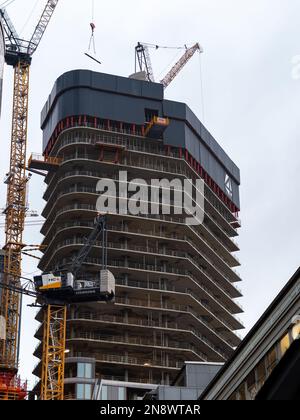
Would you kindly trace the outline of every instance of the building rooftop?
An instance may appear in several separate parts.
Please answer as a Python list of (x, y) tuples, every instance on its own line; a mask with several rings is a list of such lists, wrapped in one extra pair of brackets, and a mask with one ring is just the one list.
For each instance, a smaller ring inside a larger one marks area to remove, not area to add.
[(240, 209), (239, 191), (240, 179), (240, 170), (192, 111), (186, 104), (165, 99), (163, 85), (159, 84), (85, 70), (75, 70), (66, 73), (59, 77), (56, 82), (41, 115), (41, 124), (44, 134), (43, 146), (45, 151), (49, 140), (59, 122), (66, 118), (81, 115), (86, 115), (108, 120), (137, 125), (145, 125), (145, 110), (155, 111), (159, 117), (169, 118), (170, 124), (164, 134), (163, 140), (165, 145), (186, 149), (203, 167), (218, 185), (227, 193), (225, 181), (228, 175), (232, 180), (233, 196), (230, 197), (236, 206)]

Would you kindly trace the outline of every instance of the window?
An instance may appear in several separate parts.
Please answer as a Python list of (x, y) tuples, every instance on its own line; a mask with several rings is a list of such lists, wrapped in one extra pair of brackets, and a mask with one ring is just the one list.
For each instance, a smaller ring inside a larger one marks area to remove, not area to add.
[(239, 388), (237, 392), (237, 400), (245, 401), (246, 400), (245, 383), (243, 383)]
[(248, 397), (250, 400), (254, 400), (256, 395), (256, 389), (257, 391), (256, 384), (256, 378), (255, 371), (252, 371), (249, 375), (247, 379), (247, 385)]
[(78, 363), (77, 372), (77, 377), (80, 378), (84, 378), (85, 376), (85, 364), (82, 363)]
[(110, 386), (103, 385), (101, 391), (101, 400), (104, 401), (108, 401), (106, 400), (113, 401), (125, 401), (126, 399), (126, 388), (122, 387), (118, 387)]
[(262, 387), (265, 382), (266, 378), (266, 371), (265, 364), (265, 360), (263, 359), (259, 364), (257, 367), (256, 371), (257, 375), (257, 379), (259, 388)]
[(300, 323), (299, 323), (293, 327), (292, 334), (294, 340), (298, 339), (300, 335)]
[(92, 386), (88, 384), (78, 384), (77, 387), (77, 392), (76, 396), (77, 400), (91, 400), (92, 392)]
[(92, 377), (92, 364), (88, 363), (78, 363), (77, 372), (77, 376), (78, 378), (91, 379)]
[(270, 375), (275, 367), (277, 363), (277, 360), (276, 347), (269, 352), (266, 359), (267, 366), (267, 374)]
[(106, 386), (102, 386), (101, 393), (101, 400), (103, 401), (107, 401), (108, 399), (108, 387)]
[(125, 401), (126, 399), (126, 392), (125, 388), (121, 387), (119, 387), (118, 390), (118, 400), (121, 401)]
[(90, 364), (86, 364), (85, 367), (85, 378), (91, 379), (92, 377), (92, 365)]
[(280, 345), (281, 356), (283, 357), (287, 350), (289, 349), (290, 345), (290, 341), (289, 334), (288, 334), (281, 340)]

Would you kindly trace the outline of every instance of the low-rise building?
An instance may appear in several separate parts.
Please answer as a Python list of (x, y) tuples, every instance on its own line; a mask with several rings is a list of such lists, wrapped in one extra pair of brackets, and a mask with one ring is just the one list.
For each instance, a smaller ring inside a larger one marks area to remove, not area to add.
[(231, 359), (224, 366), (201, 395), (200, 400), (251, 400), (260, 399), (269, 400), (294, 399), (300, 387), (300, 377), (297, 373), (300, 369), (300, 359), (296, 350), (300, 347), (300, 268), (269, 307), (238, 348)]

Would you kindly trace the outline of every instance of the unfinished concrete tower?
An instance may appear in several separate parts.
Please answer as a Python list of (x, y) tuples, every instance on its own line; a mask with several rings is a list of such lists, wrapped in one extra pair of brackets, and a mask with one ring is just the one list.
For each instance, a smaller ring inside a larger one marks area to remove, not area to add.
[[(91, 399), (96, 381), (103, 381), (102, 399), (113, 399), (129, 399), (128, 389), (147, 388), (147, 384), (170, 384), (186, 361), (226, 362), (240, 341), (235, 332), (244, 327), (235, 315), (243, 312), (236, 299), (242, 296), (235, 283), (242, 281), (234, 268), (240, 265), (235, 254), (239, 249), (234, 239), (240, 226), (238, 216), (240, 171), (188, 107), (184, 104), (165, 100), (163, 85), (87, 71), (72, 71), (61, 76), (57, 81), (42, 113), (44, 148), (47, 164), (41, 164), (41, 169), (51, 169), (46, 178), (46, 184), (43, 234), (45, 249), (39, 268), (44, 272), (52, 271), (69, 263), (82, 246), (92, 228), (96, 214), (97, 184), (100, 179), (107, 178), (118, 181), (120, 171), (128, 171), (128, 181), (138, 178), (146, 180), (157, 179), (203, 179), (205, 183), (205, 222), (197, 226), (187, 226), (185, 218), (177, 215), (136, 216), (113, 214), (108, 216), (108, 267), (116, 279), (116, 302), (112, 304), (97, 303), (74, 305), (69, 308), (68, 322), (65, 394), (68, 398)], [(81, 274), (82, 281), (98, 282), (101, 263), (101, 243), (97, 244), (86, 261)], [(35, 357), (41, 358), (41, 344), (36, 348)], [(42, 326), (35, 336), (42, 341)], [(39, 377), (41, 368), (40, 362), (34, 372)]]

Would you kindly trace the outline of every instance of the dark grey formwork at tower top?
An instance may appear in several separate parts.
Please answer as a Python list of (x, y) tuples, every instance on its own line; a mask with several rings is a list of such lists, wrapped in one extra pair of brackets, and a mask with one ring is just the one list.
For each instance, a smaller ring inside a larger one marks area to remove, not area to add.
[(164, 99), (164, 90), (161, 84), (147, 82), (85, 70), (75, 70), (64, 74), (58, 78), (48, 100), (43, 109), (41, 117), (41, 126), (43, 130), (43, 145), (44, 151), (58, 123), (65, 118), (73, 116), (84, 115), (132, 124), (143, 125), (145, 121), (145, 109), (157, 110), (159, 117), (166, 117), (170, 118), (170, 124), (164, 135), (163, 142), (167, 145), (185, 148), (201, 164), (204, 169), (227, 195), (225, 180), (228, 175), (231, 179), (233, 192), (232, 201), (240, 209), (239, 187), (240, 183), (240, 172), (238, 168), (186, 104)]

